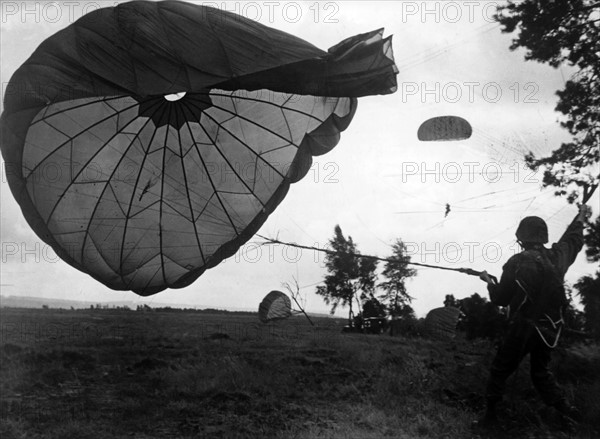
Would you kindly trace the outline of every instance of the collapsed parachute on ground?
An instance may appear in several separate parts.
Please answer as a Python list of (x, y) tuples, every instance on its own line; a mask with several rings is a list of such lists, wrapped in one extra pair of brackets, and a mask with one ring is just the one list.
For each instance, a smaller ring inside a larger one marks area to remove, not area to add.
[(275, 320), (284, 319), (289, 317), (292, 315), (291, 302), (288, 296), (280, 291), (275, 290), (267, 294), (259, 306), (258, 316), (262, 323), (266, 323)]
[(453, 338), (456, 333), (456, 328), (461, 312), (458, 308), (449, 306), (432, 309), (425, 318), (425, 326), (427, 331), (431, 336), (443, 338)]
[(464, 140), (470, 138), (472, 131), (471, 125), (463, 118), (455, 116), (441, 116), (439, 117), (431, 118), (421, 124), (418, 130), (417, 134), (419, 141), (441, 141)]
[(298, 38), (228, 12), (182, 2), (133, 2), (93, 11), (42, 43), (29, 59), (15, 72), (6, 89), (5, 109), (0, 120), (1, 144), (10, 187), (32, 229), (65, 261), (113, 289), (133, 291), (141, 295), (150, 295), (166, 289), (187, 287), (205, 271), (230, 256), (255, 233), (284, 198), (291, 184), (305, 177), (314, 157), (332, 150), (353, 118), (359, 96), (394, 93), (397, 83), (390, 37), (382, 38), (383, 29), (348, 38), (326, 52)]

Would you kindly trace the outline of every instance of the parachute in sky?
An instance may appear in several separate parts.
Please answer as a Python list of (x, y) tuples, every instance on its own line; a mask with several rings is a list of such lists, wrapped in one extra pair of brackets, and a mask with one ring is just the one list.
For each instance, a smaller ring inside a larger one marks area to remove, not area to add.
[(290, 317), (292, 313), (291, 306), (291, 302), (288, 296), (280, 291), (275, 290), (267, 294), (259, 306), (259, 318), (261, 322), (266, 323), (275, 320), (284, 319)]
[(421, 124), (418, 130), (417, 134), (419, 141), (443, 141), (464, 140), (470, 138), (472, 132), (472, 128), (468, 121), (458, 116), (442, 116), (429, 119)]
[(456, 328), (461, 312), (458, 308), (449, 306), (436, 308), (429, 311), (425, 319), (425, 326), (429, 334), (436, 337), (445, 338), (453, 338), (456, 332)]
[(6, 88), (4, 111), (0, 120), (2, 154), (6, 163), (9, 185), (32, 229), (65, 261), (113, 289), (131, 290), (141, 295), (150, 295), (166, 289), (187, 287), (205, 271), (230, 256), (255, 233), (284, 198), (291, 184), (303, 178), (311, 167), (312, 157), (331, 151), (354, 116), (359, 96), (393, 93), (398, 87), (390, 37), (383, 38), (383, 29), (348, 38), (326, 52), (301, 39), (229, 12), (177, 1), (136, 2), (95, 10), (46, 40), (15, 73)]

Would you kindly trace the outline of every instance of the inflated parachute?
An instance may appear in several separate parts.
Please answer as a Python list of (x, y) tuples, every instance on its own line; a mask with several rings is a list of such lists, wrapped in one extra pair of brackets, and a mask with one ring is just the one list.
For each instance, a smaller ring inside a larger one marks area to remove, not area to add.
[(291, 302), (288, 296), (280, 291), (275, 290), (267, 294), (260, 304), (258, 314), (261, 322), (266, 323), (275, 320), (284, 319), (290, 317), (292, 313), (291, 306)]
[(2, 153), (6, 162), (9, 185), (31, 227), (63, 260), (114, 289), (132, 290), (141, 295), (151, 295), (167, 288), (183, 288), (231, 255), (259, 229), (285, 196), (290, 185), (306, 176), (314, 157), (334, 148), (356, 111), (356, 97), (395, 92), (397, 70), (393, 60), (390, 37), (383, 39), (381, 30), (348, 38), (326, 52), (293, 36), (227, 12), (182, 2), (159, 2), (132, 2), (91, 12), (45, 41), (11, 78), (5, 92), (5, 109), (0, 121)]
[(433, 310), (429, 311), (425, 319), (425, 326), (429, 335), (442, 338), (453, 338), (456, 332), (456, 328), (461, 312), (458, 308), (449, 306), (432, 309)]
[(421, 124), (418, 130), (417, 134), (419, 141), (441, 141), (464, 140), (469, 138), (472, 134), (472, 128), (468, 121), (458, 116), (441, 116), (439, 117), (431, 118)]

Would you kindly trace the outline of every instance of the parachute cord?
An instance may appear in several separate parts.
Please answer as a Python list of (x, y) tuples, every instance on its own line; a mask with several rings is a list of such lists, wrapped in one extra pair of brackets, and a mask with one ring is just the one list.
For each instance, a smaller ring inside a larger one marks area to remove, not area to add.
[(562, 330), (562, 325), (559, 327), (553, 344), (550, 344), (542, 334), (540, 330), (537, 325), (534, 325), (535, 328), (545, 345), (551, 349), (553, 349), (557, 346)]
[[(546, 338), (542, 333), (537, 324), (533, 323), (535, 329), (539, 335), (544, 344), (551, 349), (553, 349), (557, 346), (562, 330), (564, 322), (563, 314), (562, 313), (562, 309), (560, 309), (560, 318), (555, 323), (548, 314), (544, 314), (545, 318), (550, 322), (555, 331), (557, 328), (556, 336), (554, 341), (551, 345)], [(516, 282), (519, 287), (524, 291), (525, 295), (524, 300), (520, 304), (515, 312), (515, 315), (525, 303), (528, 299), (530, 300), (528, 291), (521, 283), (517, 278)]]
[(277, 239), (267, 238), (257, 233), (257, 236), (267, 241), (265, 244), (279, 244), (293, 247), (303, 249), (316, 251), (334, 255), (337, 254), (345, 254), (353, 257), (369, 259), (393, 263), (402, 263), (422, 267), (460, 272), (465, 274), (479, 277), (483, 272), (468, 268), (454, 268), (421, 263), (413, 262), (399, 259), (389, 258), (383, 258), (375, 256), (349, 252), (338, 252), (324, 248), (320, 248), (281, 241)]
[(515, 281), (520, 288), (524, 291), (525, 295), (524, 299), (523, 300), (519, 305), (515, 311), (514, 313), (516, 314), (526, 302), (529, 298), (529, 295), (527, 290), (521, 283), (517, 278)]

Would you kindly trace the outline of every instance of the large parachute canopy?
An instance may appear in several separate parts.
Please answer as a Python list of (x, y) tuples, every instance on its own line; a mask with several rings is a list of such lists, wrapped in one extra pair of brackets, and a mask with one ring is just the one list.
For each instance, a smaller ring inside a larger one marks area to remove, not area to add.
[(275, 320), (284, 319), (289, 317), (292, 315), (291, 302), (288, 296), (280, 291), (275, 290), (267, 294), (260, 304), (258, 314), (261, 322), (266, 323)]
[(336, 145), (355, 114), (357, 97), (395, 92), (397, 84), (390, 37), (382, 38), (383, 29), (348, 38), (326, 52), (303, 40), (232, 13), (179, 1), (149, 2), (135, 1), (93, 11), (44, 41), (12, 77), (6, 89), (4, 111), (0, 120), (1, 148), (11, 189), (31, 227), (63, 260), (111, 288), (149, 295), (163, 290), (188, 286), (202, 274), (236, 252), (261, 226), (285, 196), (291, 183), (301, 180), (309, 170), (313, 156), (326, 153)]
[(456, 332), (456, 328), (461, 312), (458, 308), (450, 306), (431, 309), (426, 316), (425, 321), (425, 326), (429, 334), (435, 337), (444, 338), (454, 338)]
[(419, 141), (443, 141), (464, 140), (470, 138), (472, 132), (472, 128), (468, 121), (458, 116), (440, 116), (429, 119), (422, 123), (418, 130), (417, 134)]

